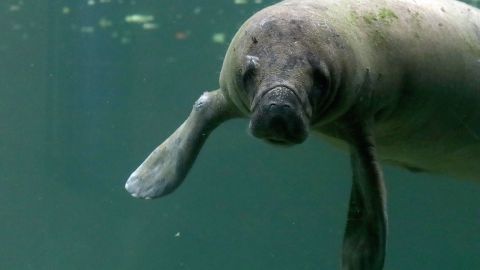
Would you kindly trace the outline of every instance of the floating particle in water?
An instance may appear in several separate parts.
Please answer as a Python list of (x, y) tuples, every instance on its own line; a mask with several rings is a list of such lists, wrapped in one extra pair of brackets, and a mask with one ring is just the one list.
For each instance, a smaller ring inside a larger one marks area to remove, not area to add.
[(132, 40), (128, 37), (124, 37), (126, 36), (122, 37), (120, 41), (122, 45), (123, 44), (129, 44), (131, 41)]
[(186, 40), (188, 37), (188, 33), (183, 31), (179, 31), (175, 33), (175, 39), (180, 40)]
[(183, 19), (184, 15), (182, 14), (178, 14), (174, 17), (177, 19)]
[(177, 238), (181, 236), (181, 234), (182, 233), (178, 232), (173, 236)]
[(65, 6), (62, 8), (62, 14), (68, 15), (71, 11), (71, 9), (69, 7)]
[(225, 43), (225, 34), (223, 33), (214, 33), (212, 37), (212, 41), (215, 43), (221, 44)]
[(112, 21), (109, 20), (105, 18), (101, 18), (98, 23), (101, 28), (107, 28), (112, 26), (113, 25)]
[(158, 24), (154, 23), (144, 23), (142, 26), (143, 29), (146, 30), (153, 30), (158, 28)]
[(95, 28), (92, 26), (83, 26), (80, 28), (80, 32), (88, 34), (93, 34), (95, 32)]
[(15, 23), (12, 25), (12, 30), (17, 31), (22, 30), (23, 28), (23, 26), (21, 24)]
[(95, 0), (88, 0), (87, 3), (87, 5), (91, 6), (95, 5)]
[(135, 14), (131, 14), (133, 15), (128, 15), (125, 17), (125, 21), (128, 23), (139, 24), (143, 24), (151, 22), (154, 20), (154, 16), (153, 15)]
[(14, 12), (18, 11), (22, 8), (21, 7), (20, 5), (10, 5), (9, 10), (9, 11)]
[(165, 62), (169, 64), (172, 64), (177, 62), (177, 59), (174, 57), (170, 56), (166, 58)]
[(201, 13), (202, 9), (201, 7), (195, 7), (193, 11), (194, 14), (197, 15)]
[(234, 4), (240, 5), (243, 4), (247, 4), (248, 2), (248, 0), (234, 0)]

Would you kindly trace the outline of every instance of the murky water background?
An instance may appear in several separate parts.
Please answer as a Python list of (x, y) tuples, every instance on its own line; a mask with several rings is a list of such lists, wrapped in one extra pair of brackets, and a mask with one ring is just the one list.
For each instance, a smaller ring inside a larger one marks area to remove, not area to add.
[[(245, 133), (247, 122), (243, 120), (228, 122), (212, 134), (183, 186), (173, 195), (154, 201), (132, 199), (123, 189), (124, 182), (133, 169), (186, 118), (194, 101), (204, 91), (218, 88), (218, 77), (223, 57), (229, 41), (241, 23), (255, 11), (277, 1), (123, 0), (2, 0), (0, 8), (0, 269), (116, 269), (210, 269), (338, 269), (350, 184), (350, 169), (347, 155), (312, 137), (300, 146), (284, 149), (263, 144)], [(390, 231), (386, 269), (475, 269), (480, 266), (480, 184), (424, 174), (414, 174), (390, 167), (384, 167), (389, 193)]]

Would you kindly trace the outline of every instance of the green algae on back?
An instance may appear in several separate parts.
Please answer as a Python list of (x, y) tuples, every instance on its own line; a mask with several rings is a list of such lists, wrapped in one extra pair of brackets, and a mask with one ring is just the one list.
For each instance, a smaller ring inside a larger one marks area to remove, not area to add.
[(377, 12), (379, 13), (369, 12), (363, 16), (364, 21), (368, 24), (372, 24), (376, 22), (382, 23), (388, 25), (392, 23), (395, 19), (398, 19), (397, 15), (391, 10), (386, 8), (382, 8)]
[(398, 19), (397, 15), (391, 10), (386, 8), (381, 8), (378, 14), (379, 19), (386, 22), (390, 23), (394, 21), (392, 20)]
[(369, 26), (370, 30), (368, 34), (375, 46), (379, 46), (386, 45), (387, 38), (384, 32), (385, 28), (391, 25), (398, 17), (393, 11), (387, 8), (381, 8), (376, 12), (368, 11), (363, 14), (359, 14), (359, 12), (355, 10), (351, 10), (349, 20), (352, 25), (358, 22), (360, 17), (364, 23)]

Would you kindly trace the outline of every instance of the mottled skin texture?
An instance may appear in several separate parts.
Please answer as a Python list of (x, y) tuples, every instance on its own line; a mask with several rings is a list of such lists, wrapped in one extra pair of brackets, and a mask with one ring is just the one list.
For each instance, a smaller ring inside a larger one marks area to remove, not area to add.
[(350, 270), (357, 269), (372, 270), (383, 269), (387, 227), (385, 190), (379, 160), (415, 171), (426, 171), (476, 180), (480, 179), (480, 66), (480, 13), (477, 9), (455, 1), (397, 0), (384, 1), (380, 0), (287, 0), (258, 12), (244, 24), (233, 39), (226, 55), (220, 78), (220, 89), (203, 95), (197, 102), (185, 123), (152, 153), (127, 181), (125, 188), (136, 197), (153, 198), (170, 193), (182, 182), (209, 133), (222, 122), (234, 117), (250, 117), (250, 130), (253, 135), (274, 144), (291, 145), (303, 142), (310, 133), (320, 134), (329, 141), (349, 151), (351, 158), (353, 177), (349, 211), (342, 256), (342, 268)]

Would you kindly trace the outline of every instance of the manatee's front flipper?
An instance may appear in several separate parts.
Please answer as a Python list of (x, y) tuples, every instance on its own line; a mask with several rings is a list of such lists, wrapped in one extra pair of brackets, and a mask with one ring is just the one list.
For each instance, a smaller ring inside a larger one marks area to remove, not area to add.
[(162, 196), (171, 192), (180, 185), (188, 172), (210, 132), (223, 122), (231, 118), (238, 116), (236, 110), (220, 90), (210, 92), (205, 92), (196, 102), (193, 107), (192, 111), (187, 119), (172, 135), (153, 151), (141, 165), (134, 171), (126, 182), (125, 187), (133, 196), (148, 199)]
[(353, 181), (350, 200), (347, 225), (344, 238), (342, 260), (343, 270), (379, 270), (383, 269), (386, 244), (387, 218), (386, 209), (386, 195), (384, 183), (379, 165), (376, 158), (375, 144), (373, 136), (370, 129), (365, 125), (360, 125), (349, 130), (351, 138), (350, 143), (351, 160), (353, 173)]

